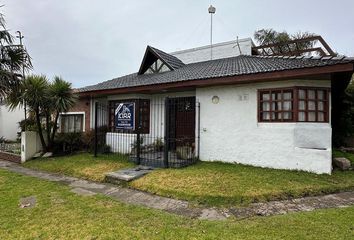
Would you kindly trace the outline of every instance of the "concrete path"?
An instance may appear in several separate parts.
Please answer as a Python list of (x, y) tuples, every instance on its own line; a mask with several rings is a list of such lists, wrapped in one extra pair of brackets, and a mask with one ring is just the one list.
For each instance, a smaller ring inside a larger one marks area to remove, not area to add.
[(97, 194), (103, 194), (111, 198), (125, 203), (139, 205), (147, 207), (166, 211), (172, 213), (189, 217), (210, 220), (223, 220), (231, 216), (234, 216), (239, 219), (257, 216), (266, 216), (280, 214), (285, 214), (290, 212), (309, 211), (317, 209), (343, 207), (347, 207), (354, 204), (354, 192), (348, 192), (316, 197), (309, 197), (291, 200), (266, 202), (267, 203), (256, 203), (244, 208), (235, 208), (225, 209), (213, 208), (193, 207), (186, 201), (173, 199), (159, 196), (137, 190), (129, 189), (106, 183), (99, 183), (61, 175), (25, 168), (17, 164), (0, 160), (0, 168), (13, 172), (54, 182), (58, 182), (69, 186), (74, 193), (85, 196), (91, 196)]

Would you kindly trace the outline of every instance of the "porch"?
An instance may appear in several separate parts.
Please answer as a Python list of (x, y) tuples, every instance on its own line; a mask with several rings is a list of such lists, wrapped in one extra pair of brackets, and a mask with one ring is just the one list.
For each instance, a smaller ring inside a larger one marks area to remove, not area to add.
[(170, 167), (175, 168), (185, 167), (194, 163), (199, 159), (199, 115), (200, 105), (196, 100), (195, 96), (189, 96), (185, 97), (176, 97), (170, 98), (166, 97), (134, 98), (130, 98), (106, 101), (107, 102), (96, 102), (94, 107), (95, 117), (95, 154), (109, 151), (114, 154), (124, 154), (128, 156), (130, 161), (141, 165), (162, 168)]

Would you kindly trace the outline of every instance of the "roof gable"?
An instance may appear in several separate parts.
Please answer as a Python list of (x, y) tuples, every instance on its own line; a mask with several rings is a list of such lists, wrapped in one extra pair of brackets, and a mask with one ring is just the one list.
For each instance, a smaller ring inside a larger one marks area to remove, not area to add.
[[(166, 53), (158, 49), (154, 48), (150, 46), (147, 46), (140, 68), (137, 75), (141, 75), (145, 73), (146, 73), (150, 68), (152, 73), (153, 72), (160, 72), (157, 70), (161, 70), (165, 65), (165, 69), (167, 67), (169, 71), (172, 71), (181, 67), (185, 65), (183, 62), (176, 57)], [(156, 69), (152, 69), (151, 68), (154, 63), (158, 62), (159, 61), (161, 62), (160, 66), (156, 65)]]

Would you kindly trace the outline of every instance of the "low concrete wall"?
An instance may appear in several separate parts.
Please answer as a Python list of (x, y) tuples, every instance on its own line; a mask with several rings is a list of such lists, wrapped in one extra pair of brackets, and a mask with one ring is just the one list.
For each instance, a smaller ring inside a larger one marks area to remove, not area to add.
[(30, 159), (38, 152), (42, 150), (42, 147), (39, 136), (37, 132), (30, 131), (26, 131), (21, 133), (21, 161), (22, 163), (25, 162)]

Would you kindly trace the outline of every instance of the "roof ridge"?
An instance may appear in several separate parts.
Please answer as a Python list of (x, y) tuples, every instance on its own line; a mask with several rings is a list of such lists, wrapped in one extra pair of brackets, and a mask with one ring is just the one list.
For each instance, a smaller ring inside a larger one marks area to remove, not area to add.
[(244, 56), (260, 58), (264, 58), (283, 59), (291, 59), (289, 60), (296, 59), (306, 59), (311, 60), (309, 59), (316, 60), (321, 60), (326, 61), (330, 60), (339, 61), (354, 61), (354, 57), (338, 56), (297, 56), (279, 55), (272, 56), (266, 55), (244, 55)]

